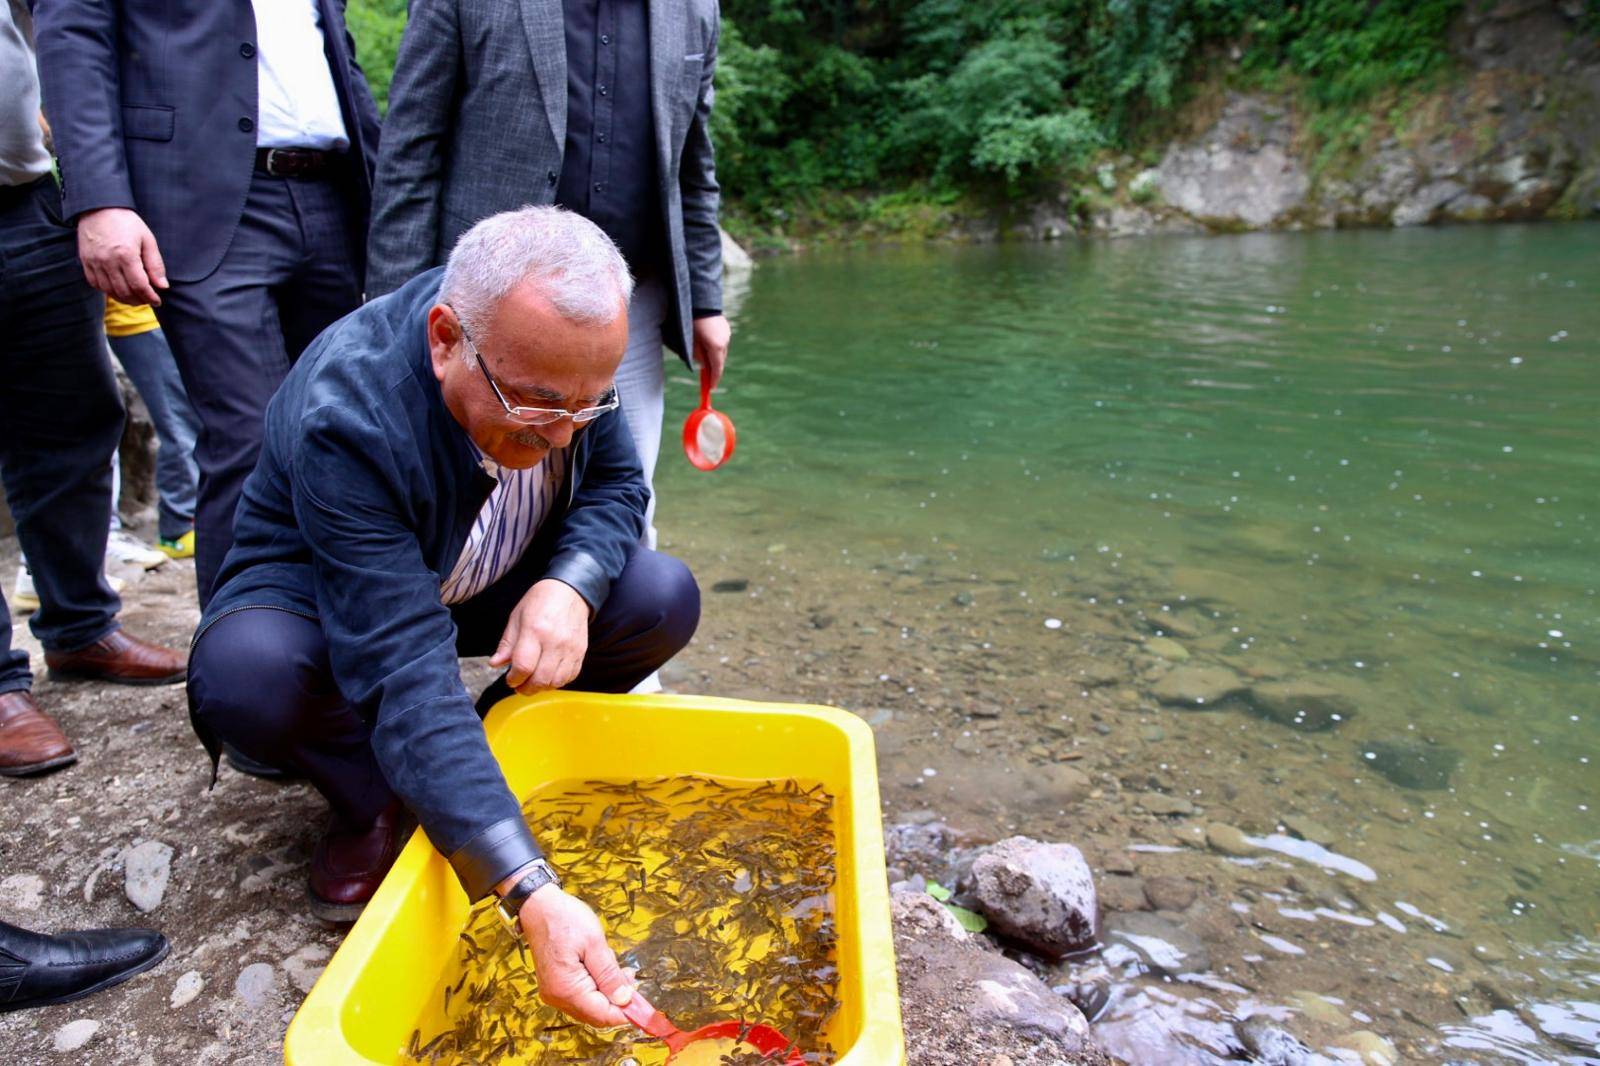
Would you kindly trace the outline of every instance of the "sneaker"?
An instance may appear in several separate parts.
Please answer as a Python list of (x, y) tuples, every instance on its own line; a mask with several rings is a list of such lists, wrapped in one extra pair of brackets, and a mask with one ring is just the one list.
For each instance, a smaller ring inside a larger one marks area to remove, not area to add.
[(137, 565), (146, 570), (151, 570), (161, 566), (167, 561), (168, 556), (122, 530), (110, 530), (107, 541), (106, 558), (108, 563), (123, 563)]
[(30, 612), (39, 609), (40, 603), (30, 570), (25, 563), (19, 566), (11, 598), (11, 605), (16, 609)]
[(192, 558), (195, 553), (195, 532), (191, 529), (175, 540), (160, 538), (157, 545), (158, 550), (171, 559), (181, 559)]
[[(31, 612), (39, 609), (40, 603), (30, 569), (25, 562), (19, 568), (10, 601), (11, 606), (20, 611)], [(106, 579), (113, 591), (120, 594), (126, 586), (126, 582), (121, 578), (107, 574)]]

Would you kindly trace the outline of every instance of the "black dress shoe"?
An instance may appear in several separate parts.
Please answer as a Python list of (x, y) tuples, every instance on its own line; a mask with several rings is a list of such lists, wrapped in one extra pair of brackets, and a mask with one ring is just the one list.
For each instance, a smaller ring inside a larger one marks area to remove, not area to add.
[(0, 922), (0, 1012), (69, 1002), (117, 984), (158, 964), (170, 951), (168, 940), (158, 932), (141, 928), (91, 930), (48, 936)]

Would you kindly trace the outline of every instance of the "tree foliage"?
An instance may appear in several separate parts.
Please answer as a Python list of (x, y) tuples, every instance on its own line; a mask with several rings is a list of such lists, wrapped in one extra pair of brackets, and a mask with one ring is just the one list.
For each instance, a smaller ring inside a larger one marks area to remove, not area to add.
[[(796, 206), (833, 191), (923, 188), (935, 197), (975, 190), (1012, 190), (1083, 168), (1100, 149), (1128, 145), (1181, 101), (1184, 89), (1206, 75), (1228, 49), (1238, 49), (1241, 75), (1302, 86), (1313, 104), (1327, 109), (1357, 109), (1377, 91), (1431, 76), (1449, 63), (1445, 32), (1465, 0), (728, 0), (724, 0), (714, 127), (720, 175), (731, 203), (759, 219), (782, 220)], [(349, 0), (348, 20), (375, 92), (383, 100), (405, 16), (406, 0)]]

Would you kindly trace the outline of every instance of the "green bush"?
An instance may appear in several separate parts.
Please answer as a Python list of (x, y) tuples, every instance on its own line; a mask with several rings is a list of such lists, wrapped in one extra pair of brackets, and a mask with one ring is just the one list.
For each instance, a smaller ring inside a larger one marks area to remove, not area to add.
[(346, 22), (356, 45), (357, 60), (362, 67), (381, 113), (386, 113), (388, 90), (407, 14), (407, 0), (347, 0)]

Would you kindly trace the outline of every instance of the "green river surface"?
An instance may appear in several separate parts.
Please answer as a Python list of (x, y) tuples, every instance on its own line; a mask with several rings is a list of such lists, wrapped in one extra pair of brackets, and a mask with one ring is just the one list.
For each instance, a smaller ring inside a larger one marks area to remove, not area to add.
[[(780, 526), (789, 570), (807, 602), (822, 602), (857, 583), (860, 557), (930, 557), (979, 581), (1002, 571), (1017, 603), (1037, 615), (1006, 638), (1047, 651), (1063, 635), (1058, 604), (1162, 587), (1227, 621), (1200, 661), (1327, 679), (1359, 694), (1358, 714), (1306, 739), (1317, 756), (1296, 768), (1382, 806), (1409, 803), (1422, 817), (1385, 827), (1387, 846), (1341, 850), (1374, 870), (1382, 927), (1452, 924), (1469, 964), (1480, 933), (1498, 935), (1491, 971), (1517, 976), (1514, 1008), (1460, 1010), (1439, 1029), (1438, 1060), (1600, 1063), (1600, 322), (1600, 226), (1577, 224), (1138, 240), (1058, 245), (828, 251), (760, 262), (736, 305), (732, 372), (718, 400), (739, 426), (737, 457), (714, 476), (697, 473), (668, 451), (660, 478), (663, 528), (708, 542), (741, 534), (729, 516), (759, 514)], [(1289, 726), (1245, 715), (1166, 710), (1228, 745), (1244, 721), (1256, 736), (1291, 736)], [(1422, 778), (1375, 773), (1379, 743), (1421, 752)], [(690, 406), (692, 387), (680, 366), (669, 389), (669, 434)], [(1331, 825), (1368, 818), (1345, 799), (1311, 815)]]

